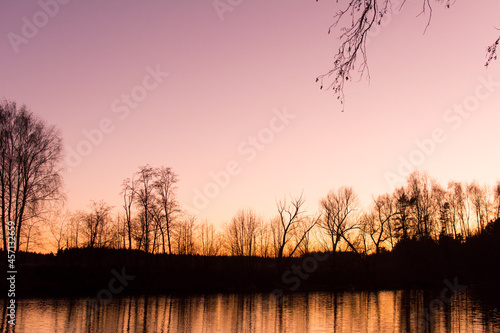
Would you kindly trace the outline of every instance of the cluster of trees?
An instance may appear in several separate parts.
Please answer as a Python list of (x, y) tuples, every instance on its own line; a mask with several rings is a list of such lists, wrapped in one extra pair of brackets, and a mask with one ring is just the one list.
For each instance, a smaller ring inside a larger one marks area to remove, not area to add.
[(500, 181), (494, 187), (480, 186), (475, 182), (470, 183), (450, 182), (445, 189), (426, 173), (417, 171), (408, 176), (406, 186), (398, 188), (392, 193), (377, 196), (368, 208), (363, 209), (353, 188), (343, 187), (329, 192), (320, 202), (318, 212), (309, 215), (303, 209), (304, 199), (301, 195), (276, 202), (276, 216), (266, 220), (252, 210), (241, 210), (220, 228), (206, 222), (200, 223), (195, 217), (185, 213), (176, 198), (178, 176), (168, 167), (141, 166), (131, 177), (124, 180), (121, 189), (124, 204), (116, 210), (103, 201), (91, 202), (88, 210), (62, 214), (63, 199), (60, 163), (62, 158), (62, 143), (59, 132), (36, 117), (23, 106), (18, 108), (15, 102), (0, 102), (0, 191), (2, 249), (10, 248), (7, 221), (13, 221), (15, 226), (15, 249), (28, 251), (50, 238), (56, 249), (89, 247), (94, 248), (139, 249), (147, 253), (254, 256), (282, 258), (306, 254), (313, 251), (350, 251), (362, 255), (389, 250), (402, 240), (417, 239), (438, 239), (444, 236), (462, 241), (483, 231), (489, 222), (500, 218)]
[(421, 239), (439, 240), (443, 236), (463, 241), (483, 231), (490, 222), (500, 218), (500, 181), (494, 187), (480, 186), (475, 182), (465, 183), (451, 181), (446, 189), (424, 172), (415, 171), (408, 177), (406, 186), (398, 188), (393, 192), (377, 196), (368, 208), (363, 209), (355, 192), (350, 186), (331, 191), (320, 200), (318, 212), (308, 215), (303, 209), (305, 200), (302, 195), (276, 202), (276, 216), (267, 220), (259, 216), (254, 210), (241, 209), (219, 229), (206, 221), (201, 223), (194, 217), (183, 212), (175, 196), (176, 185), (178, 178), (171, 168), (164, 167), (156, 168), (147, 165), (140, 168), (132, 177), (124, 180), (122, 188), (123, 202), (122, 211), (113, 218), (111, 207), (103, 202), (92, 202), (88, 212), (77, 212), (59, 221), (56, 228), (52, 225), (52, 233), (59, 249), (77, 247), (104, 247), (142, 250), (149, 253), (247, 256), (273, 257), (278, 258), (303, 255), (315, 251), (341, 252), (350, 251), (362, 256), (392, 249), (400, 240)]
[(164, 167), (156, 168), (147, 165), (141, 167), (133, 176), (123, 181), (121, 194), (123, 198), (122, 212), (113, 217), (113, 207), (102, 201), (92, 201), (88, 211), (78, 211), (74, 213), (65, 213), (62, 218), (54, 219), (50, 226), (50, 232), (55, 240), (57, 248), (97, 247), (137, 249), (153, 253), (192, 253), (193, 241), (194, 218), (182, 214), (175, 196), (176, 185), (178, 178), (171, 168)]

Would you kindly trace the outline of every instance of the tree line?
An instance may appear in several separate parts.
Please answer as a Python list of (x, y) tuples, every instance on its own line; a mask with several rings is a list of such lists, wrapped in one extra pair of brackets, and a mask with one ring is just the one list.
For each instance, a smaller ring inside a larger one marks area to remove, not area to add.
[(276, 215), (266, 220), (250, 209), (241, 209), (218, 229), (207, 221), (201, 221), (184, 211), (176, 196), (179, 177), (170, 167), (142, 166), (128, 178), (124, 179), (121, 187), (122, 207), (113, 207), (103, 201), (92, 201), (87, 209), (74, 212), (63, 212), (62, 205), (64, 201), (61, 172), (62, 142), (59, 132), (52, 126), (47, 125), (24, 106), (18, 107), (15, 102), (5, 101), (0, 104), (0, 161), (1, 217), (2, 249), (8, 249), (7, 221), (14, 221), (16, 228), (16, 250), (30, 251), (49, 242), (57, 250), (88, 247), (139, 250), (150, 253), (215, 256), (219, 255), (272, 257), (279, 258), (304, 255), (313, 251), (338, 252), (351, 251), (361, 256), (393, 249), (398, 242), (405, 240), (439, 239), (444, 236), (463, 241), (483, 231), (490, 222), (500, 218), (500, 181), (492, 187), (481, 186), (476, 182), (467, 183), (452, 181), (445, 188), (425, 172), (416, 171), (408, 176), (406, 185), (374, 198), (368, 208), (361, 207), (359, 199), (352, 186), (333, 189), (320, 200), (318, 210), (313, 215), (304, 210), (305, 198), (301, 195), (286, 197), (276, 202)]
[(194, 216), (185, 213), (176, 198), (178, 177), (169, 166), (154, 168), (147, 165), (140, 167), (131, 177), (124, 180), (122, 186), (123, 204), (119, 213), (113, 215), (111, 206), (102, 201), (91, 203), (88, 210), (69, 213), (62, 219), (54, 220), (50, 228), (57, 249), (81, 247), (103, 247), (121, 249), (135, 249), (152, 253), (213, 256), (219, 255), (272, 257), (279, 258), (304, 255), (316, 251), (335, 253), (350, 251), (362, 256), (392, 250), (397, 243), (404, 240), (438, 240), (444, 236), (463, 241), (483, 231), (490, 222), (500, 218), (500, 181), (494, 187), (480, 186), (477, 182), (465, 183), (451, 181), (446, 188), (442, 186), (425, 172), (416, 171), (408, 176), (406, 185), (376, 197), (369, 207), (363, 209), (353, 187), (343, 187), (332, 190), (320, 200), (317, 212), (309, 214), (303, 209), (305, 201), (302, 195), (283, 199), (276, 202), (276, 215), (266, 220), (250, 209), (241, 209), (228, 221), (218, 228), (206, 221), (201, 222)]

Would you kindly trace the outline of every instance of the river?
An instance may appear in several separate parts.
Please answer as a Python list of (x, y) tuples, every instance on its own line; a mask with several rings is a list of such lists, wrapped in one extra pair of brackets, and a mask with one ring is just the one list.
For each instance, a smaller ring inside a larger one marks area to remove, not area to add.
[[(255, 293), (251, 294), (223, 294), (180, 296), (143, 296), (123, 297), (97, 302), (91, 299), (79, 298), (17, 299), (17, 319), (15, 332), (224, 332), (421, 332), (500, 332), (500, 310), (493, 306), (483, 304), (469, 289), (451, 291), (443, 287), (443, 290), (414, 290), (338, 292), (321, 292), (293, 293), (278, 297), (274, 294)], [(5, 300), (0, 305), (4, 314), (0, 332), (7, 332), (5, 317)]]

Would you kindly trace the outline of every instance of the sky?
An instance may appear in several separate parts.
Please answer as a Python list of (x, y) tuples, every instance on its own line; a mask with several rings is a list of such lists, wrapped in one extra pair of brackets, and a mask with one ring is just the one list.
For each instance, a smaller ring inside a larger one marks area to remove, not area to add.
[(276, 201), (304, 194), (306, 211), (315, 214), (319, 202), (330, 190), (352, 185), (365, 207), (377, 195), (394, 191), (411, 169), (425, 170), (443, 185), (453, 180), (493, 185), (500, 180), (499, 125), (500, 87), (500, 64), (497, 60), (485, 69), (486, 49), (498, 36), (500, 4), (497, 0), (458, 1), (447, 10), (435, 2), (431, 24), (424, 33), (429, 13), (421, 16), (421, 1), (407, 2), (401, 11), (390, 13), (381, 27), (371, 34), (367, 50), (370, 75), (346, 84), (344, 111), (331, 91), (320, 90), (314, 78), (330, 70), (339, 44), (339, 30), (327, 33), (343, 1), (251, 0), (179, 1), (84, 1), (52, 0), (28, 1), (3, 0), (0, 7), (0, 97), (26, 105), (48, 123), (60, 128), (66, 151), (64, 178), (67, 210), (88, 209), (91, 200), (104, 200), (120, 212), (122, 180), (133, 175), (141, 165), (170, 166), (179, 177), (177, 197), (184, 210), (218, 226), (227, 221), (240, 209), (253, 209), (265, 219), (276, 215)]

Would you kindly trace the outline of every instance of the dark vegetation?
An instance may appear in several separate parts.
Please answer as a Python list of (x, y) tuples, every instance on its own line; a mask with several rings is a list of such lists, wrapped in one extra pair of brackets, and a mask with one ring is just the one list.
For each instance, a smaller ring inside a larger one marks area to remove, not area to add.
[[(16, 296), (96, 295), (117, 294), (279, 291), (402, 288), (443, 286), (443, 280), (459, 278), (461, 284), (475, 285), (487, 291), (495, 290), (499, 277), (500, 181), (493, 187), (450, 181), (446, 189), (424, 172), (414, 171), (406, 179), (406, 185), (395, 188), (394, 192), (378, 195), (367, 209), (360, 207), (357, 195), (351, 187), (334, 188), (320, 200), (318, 212), (309, 215), (304, 209), (305, 198), (301, 195), (276, 201), (277, 215), (265, 220), (252, 210), (240, 210), (217, 231), (208, 221), (200, 223), (183, 209), (176, 197), (178, 177), (170, 167), (143, 166), (122, 184), (123, 210), (114, 217), (111, 206), (102, 201), (93, 201), (89, 211), (62, 212), (60, 167), (62, 143), (59, 132), (39, 119), (24, 106), (18, 107), (15, 102), (2, 101), (0, 105), (0, 180), (2, 252), (0, 267), (7, 271), (6, 248), (17, 252)], [(28, 251), (32, 248), (57, 248), (56, 254), (37, 254)], [(394, 185), (404, 180), (401, 175), (389, 175), (385, 179)], [(7, 290), (7, 279), (0, 283)], [(120, 279), (120, 275), (128, 276), (129, 280)]]
[[(490, 295), (497, 293), (500, 276), (500, 219), (488, 224), (482, 232), (469, 238), (464, 242), (444, 235), (437, 240), (430, 239), (409, 239), (399, 241), (391, 252), (385, 251), (364, 256), (351, 252), (338, 252), (333, 254), (310, 254), (301, 257), (275, 258), (265, 258), (253, 256), (212, 256), (153, 254), (137, 250), (94, 248), (85, 248), (62, 250), (55, 254), (17, 253), (18, 264), (17, 287), (18, 297), (48, 296), (82, 296), (95, 297), (100, 290), (109, 288), (109, 281), (114, 278), (113, 270), (135, 276), (119, 295), (136, 294), (209, 293), (220, 292), (271, 292), (277, 288), (284, 293), (296, 291), (331, 290), (433, 288), (442, 288), (444, 278), (453, 281), (456, 277), (460, 284), (486, 291)], [(6, 279), (2, 279), (2, 290), (7, 289)], [(5, 266), (6, 260), (2, 259), (1, 264), (3, 270), (7, 270)], [(1, 255), (5, 259), (5, 252)], [(320, 258), (327, 260), (311, 259)]]

